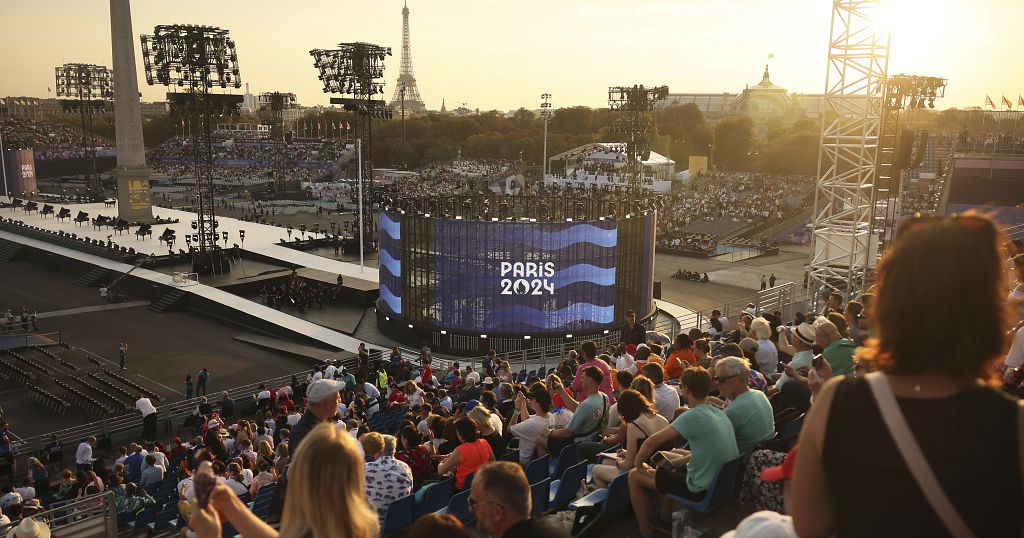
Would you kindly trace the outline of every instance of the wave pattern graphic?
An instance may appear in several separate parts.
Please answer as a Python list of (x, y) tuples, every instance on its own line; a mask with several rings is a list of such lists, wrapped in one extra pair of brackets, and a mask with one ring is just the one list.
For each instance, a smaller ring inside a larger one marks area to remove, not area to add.
[(562, 230), (551, 232), (540, 230), (532, 230), (523, 237), (523, 243), (536, 249), (548, 251), (557, 250), (573, 245), (583, 243), (590, 243), (606, 248), (615, 247), (617, 243), (617, 231), (613, 229), (603, 229), (591, 224), (578, 224)]
[(614, 286), (616, 277), (616, 267), (604, 268), (599, 267), (589, 264), (575, 264), (556, 272), (553, 278), (555, 288), (560, 289), (578, 282), (588, 282), (600, 286)]
[(381, 284), (379, 290), (379, 296), (380, 298), (394, 314), (402, 314), (401, 298), (394, 295), (390, 289), (385, 284)]
[[(496, 321), (496, 325), (508, 324), (505, 320), (518, 320), (513, 323), (519, 325), (527, 325), (540, 330), (557, 330), (567, 327), (579, 326), (580, 322), (591, 322), (597, 324), (609, 324), (614, 322), (614, 306), (598, 306), (587, 303), (578, 303), (556, 311), (546, 311), (523, 305), (515, 305), (499, 308), (492, 312), (491, 319)], [(557, 323), (563, 319), (564, 323)]]
[(392, 238), (396, 240), (401, 240), (400, 224), (391, 218), (387, 212), (381, 212), (379, 215), (379, 226), (382, 231), (386, 233)]
[(384, 248), (380, 248), (378, 255), (378, 263), (380, 267), (385, 268), (395, 277), (400, 278), (401, 276), (401, 262), (392, 257), (390, 253)]

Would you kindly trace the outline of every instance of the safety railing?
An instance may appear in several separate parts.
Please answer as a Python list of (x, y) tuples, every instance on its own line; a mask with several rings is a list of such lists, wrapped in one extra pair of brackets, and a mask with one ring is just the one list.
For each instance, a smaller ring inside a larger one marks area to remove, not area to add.
[[(114, 491), (109, 491), (70, 501), (54, 503), (46, 510), (31, 517), (38, 524), (45, 524), (51, 532), (46, 536), (84, 538), (118, 538), (117, 514)], [(7, 536), (21, 521), (17, 521), (0, 527), (0, 536)]]

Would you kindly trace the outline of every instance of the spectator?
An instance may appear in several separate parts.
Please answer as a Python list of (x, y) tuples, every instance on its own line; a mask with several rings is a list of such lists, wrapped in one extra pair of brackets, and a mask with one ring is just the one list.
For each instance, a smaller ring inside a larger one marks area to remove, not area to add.
[(451, 538), (470, 538), (469, 534), (460, 521), (453, 516), (449, 514), (428, 513), (417, 518), (409, 533), (406, 538), (436, 538), (440, 537)]
[(467, 415), (476, 425), (481, 438), (485, 440), (490, 446), (493, 453), (497, 456), (505, 454), (505, 447), (506, 443), (500, 432), (495, 429), (492, 424), (492, 416), (495, 416), (482, 404), (474, 407)]
[(241, 535), (248, 537), (285, 538), (377, 538), (379, 534), (379, 522), (366, 498), (363, 465), (356, 443), (348, 433), (330, 425), (318, 424), (307, 436), (307, 442), (302, 444), (296, 452), (288, 474), (290, 483), (279, 530), (275, 530), (255, 516), (244, 503), (225, 486), (218, 484), (211, 495), (211, 507), (193, 510), (189, 525), (199, 538), (219, 538), (222, 532), (221, 515), (225, 517)]
[(292, 429), (289, 439), (289, 449), (294, 454), (298, 451), (300, 444), (308, 433), (312, 431), (319, 423), (325, 422), (337, 414), (337, 407), (340, 401), (341, 382), (332, 380), (321, 379), (312, 383), (307, 390), (307, 407), (305, 413)]
[(423, 442), (423, 437), (418, 429), (412, 426), (404, 426), (400, 433), (401, 450), (397, 452), (396, 458), (409, 466), (415, 483), (420, 484), (427, 475), (433, 473), (434, 467), (431, 458), (431, 451)]
[(486, 463), (495, 459), (489, 444), (483, 439), (479, 439), (477, 429), (473, 421), (465, 417), (455, 420), (455, 428), (459, 444), (452, 453), (439, 464), (438, 473), (443, 475), (455, 470), (455, 490), (462, 490), (465, 484), (466, 477), (475, 472), (477, 468)]
[(476, 383), (476, 379), (472, 377), (467, 377), (465, 380), (465, 388), (463, 388), (460, 394), (459, 400), (463, 402), (467, 402), (471, 400), (479, 400), (481, 392), (481, 388)]
[(368, 461), (365, 465), (365, 473), (366, 495), (370, 502), (375, 508), (381, 525), (383, 525), (389, 505), (394, 501), (411, 494), (414, 481), (412, 471), (408, 465), (394, 457), (396, 445), (396, 440), (394, 436), (372, 432), (362, 436), (361, 441)]
[(621, 336), (621, 341), (627, 344), (639, 345), (645, 342), (646, 336), (646, 331), (643, 326), (636, 323), (636, 313), (632, 310), (627, 310), (626, 315), (626, 326), (622, 329)]
[(247, 492), (249, 488), (245, 486), (243, 474), (241, 466), (234, 462), (233, 462), (228, 465), (225, 479), (219, 482), (225, 485), (237, 496), (239, 496)]
[(145, 462), (147, 466), (141, 473), (139, 485), (149, 491), (155, 491), (156, 487), (163, 479), (165, 469), (156, 463), (156, 456), (152, 453), (145, 456)]
[(233, 416), (235, 408), (235, 404), (232, 398), (230, 398), (228, 391), (223, 391), (221, 394), (221, 399), (217, 401), (217, 404), (220, 409), (220, 416), (226, 419)]
[(538, 538), (569, 537), (563, 528), (550, 527), (531, 516), (532, 500), (530, 485), (521, 466), (511, 462), (494, 462), (482, 466), (473, 482), (469, 499), (469, 506), (476, 519), (476, 524), (479, 529), (494, 538), (516, 538), (521, 537)]
[[(989, 220), (969, 214), (951, 218), (913, 218), (902, 226), (877, 269), (877, 297), (872, 301), (870, 321), (878, 339), (858, 357), (876, 362), (880, 373), (834, 379), (818, 389), (801, 434), (793, 482), (792, 516), (799, 536), (886, 534), (892, 536), (1017, 536), (1024, 522), (1022, 482), (1019, 473), (1024, 454), (1019, 432), (1024, 431), (1024, 410), (1017, 401), (978, 381), (992, 377), (991, 368), (1004, 352), (1008, 325), (1004, 302), (1006, 281), (998, 246), (1000, 234)], [(921, 461), (922, 471), (933, 475), (938, 487), (923, 491), (906, 461)], [(931, 499), (944, 497), (951, 508), (941, 512)], [(872, 508), (866, 511), (859, 504), (870, 494)], [(917, 456), (910, 455), (906, 445), (916, 445)], [(957, 532), (954, 520), (960, 520), (966, 529)]]
[(76, 452), (76, 464), (78, 472), (84, 472), (92, 469), (93, 464), (96, 460), (93, 456), (93, 448), (96, 443), (96, 439), (94, 436), (90, 436), (79, 445)]
[(656, 409), (650, 401), (634, 389), (626, 389), (617, 404), (620, 415), (626, 425), (626, 448), (618, 451), (615, 458), (604, 458), (592, 471), (595, 484), (600, 488), (607, 487), (614, 478), (624, 471), (629, 471), (636, 466), (636, 456), (639, 448), (646, 439), (655, 433), (667, 427), (669, 423), (665, 418), (658, 414)]
[[(529, 393), (521, 392), (517, 393), (515, 401), (517, 408), (509, 423), (509, 432), (519, 440), (520, 463), (525, 465), (534, 458), (536, 441), (551, 425), (550, 414), (552, 403), (550, 394), (544, 385), (540, 383), (536, 383), (530, 388)], [(534, 414), (530, 414), (531, 409)]]
[(856, 346), (852, 340), (843, 338), (835, 324), (830, 321), (820, 319), (815, 323), (816, 331), (816, 342), (823, 350), (822, 354), (831, 366), (834, 375), (850, 375), (853, 370), (853, 356)]
[(138, 486), (134, 483), (130, 482), (125, 487), (125, 496), (115, 499), (116, 508), (118, 513), (124, 513), (135, 514), (149, 507), (155, 506), (156, 502), (154, 498), (147, 493), (142, 487)]
[(774, 343), (770, 340), (772, 331), (770, 323), (765, 317), (758, 317), (751, 321), (751, 333), (756, 336), (757, 342), (757, 348), (755, 352), (755, 360), (757, 365), (757, 369), (763, 374), (770, 383), (774, 381), (774, 377), (778, 372), (778, 351)]
[[(647, 438), (638, 451), (635, 461), (641, 462), (629, 475), (630, 502), (633, 506), (641, 534), (644, 538), (654, 537), (651, 517), (651, 492), (674, 494), (698, 501), (704, 498), (718, 470), (726, 463), (740, 457), (731, 423), (723, 411), (707, 403), (706, 398), (712, 387), (712, 380), (707, 371), (700, 368), (687, 368), (681, 377), (681, 386), (689, 408), (671, 423), (670, 427), (661, 430)], [(668, 443), (677, 444), (682, 438), (689, 442), (689, 450), (674, 449), (680, 466), (660, 467), (656, 470), (645, 463), (654, 453), (655, 449)], [(662, 505), (663, 511), (669, 505)], [(662, 512), (663, 518), (669, 514)]]
[(680, 333), (676, 336), (674, 344), (674, 349), (667, 358), (665, 368), (665, 375), (667, 379), (677, 379), (681, 375), (684, 368), (696, 365), (696, 358), (692, 346), (692, 341), (687, 334)]
[(608, 420), (609, 398), (598, 389), (602, 385), (603, 373), (597, 366), (589, 366), (581, 369), (577, 377), (582, 378), (581, 387), (584, 399), (578, 403), (559, 382), (554, 388), (566, 403), (566, 407), (574, 412), (572, 419), (566, 427), (554, 430), (548, 430), (546, 437), (542, 435), (537, 444), (544, 452), (558, 456), (563, 448), (575, 443), (579, 451), (581, 443), (589, 443), (585, 450), (590, 457), (597, 454), (603, 447), (603, 443), (593, 442), (595, 434), (602, 432)]
[(501, 400), (497, 405), (496, 410), (503, 420), (507, 422), (516, 408), (516, 406), (513, 395), (513, 388), (510, 382), (502, 382), (499, 386), (499, 392)]
[[(46, 523), (38, 521), (31, 517), (28, 517), (21, 520), (16, 527), (11, 528), (7, 534), (7, 538), (50, 538), (51, 532)], [(5, 514), (2, 519), (7, 519), (7, 523), (11, 523)], [(0, 524), (4, 524), (1, 519)]]
[(643, 376), (650, 380), (654, 385), (654, 398), (653, 402), (660, 415), (669, 421), (673, 420), (680, 405), (680, 395), (676, 388), (670, 385), (664, 384), (664, 371), (663, 366), (653, 363), (643, 365), (642, 371)]
[(207, 388), (207, 384), (210, 374), (207, 368), (203, 367), (198, 373), (196, 379), (196, 396), (208, 394)]
[(774, 437), (774, 417), (771, 405), (762, 391), (750, 390), (748, 383), (750, 366), (746, 359), (735, 357), (723, 357), (714, 364), (714, 380), (720, 395), (730, 401), (724, 412), (732, 424), (735, 432), (737, 447), (742, 455), (748, 455), (756, 445)]
[[(583, 362), (578, 366), (577, 371), (581, 371), (588, 367), (593, 366), (599, 369), (602, 374), (602, 381), (600, 387), (600, 391), (608, 397), (609, 405), (615, 403), (611, 369), (608, 363), (597, 358), (597, 345), (592, 341), (588, 341), (581, 344), (580, 349), (582, 354)], [(582, 376), (577, 375), (572, 382), (572, 389), (574, 394), (580, 394), (582, 389)]]
[(31, 485), (35, 487), (37, 493), (40, 498), (45, 498), (50, 490), (50, 485), (48, 473), (44, 465), (38, 458), (30, 457), (28, 460), (28, 465), (29, 471), (27, 477)]
[(260, 461), (257, 465), (257, 469), (258, 473), (253, 479), (249, 489), (250, 498), (255, 499), (258, 492), (265, 486), (276, 483), (277, 479), (277, 475), (274, 470), (273, 463), (266, 461)]

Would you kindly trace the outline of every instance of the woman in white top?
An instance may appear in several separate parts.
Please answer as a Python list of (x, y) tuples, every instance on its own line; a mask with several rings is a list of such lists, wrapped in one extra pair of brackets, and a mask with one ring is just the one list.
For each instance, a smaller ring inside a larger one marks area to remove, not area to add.
[[(551, 422), (549, 413), (552, 405), (551, 395), (541, 383), (535, 383), (531, 388), (528, 395), (522, 392), (517, 393), (515, 400), (516, 411), (510, 419), (509, 426), (510, 433), (519, 439), (519, 445), (520, 463), (525, 465), (533, 459), (537, 439), (550, 427)], [(531, 409), (534, 414), (530, 414)]]
[(617, 402), (618, 409), (622, 421), (628, 424), (626, 435), (626, 448), (619, 450), (614, 458), (602, 456), (600, 464), (595, 466), (592, 472), (595, 484), (600, 488), (607, 487), (621, 472), (627, 472), (636, 466), (635, 457), (640, 446), (646, 438), (669, 425), (668, 421), (659, 414), (651, 402), (639, 392), (631, 388), (622, 392)]
[(231, 489), (235, 494), (240, 496), (248, 491), (248, 487), (243, 484), (244, 480), (241, 467), (236, 463), (231, 463), (228, 467), (227, 476), (223, 483)]
[(425, 392), (417, 386), (416, 383), (410, 380), (405, 383), (404, 389), (407, 399), (407, 401), (410, 406), (417, 405), (423, 405)]

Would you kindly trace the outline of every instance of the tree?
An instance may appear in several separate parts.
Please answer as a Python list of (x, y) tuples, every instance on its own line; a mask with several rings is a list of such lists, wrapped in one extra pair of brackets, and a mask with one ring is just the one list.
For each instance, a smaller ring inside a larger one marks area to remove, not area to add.
[(752, 121), (749, 117), (741, 116), (730, 116), (720, 121), (714, 130), (713, 163), (717, 168), (725, 170), (748, 170), (751, 163), (755, 140), (754, 126)]

